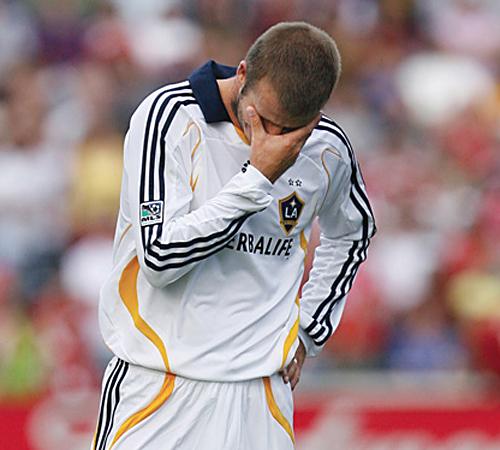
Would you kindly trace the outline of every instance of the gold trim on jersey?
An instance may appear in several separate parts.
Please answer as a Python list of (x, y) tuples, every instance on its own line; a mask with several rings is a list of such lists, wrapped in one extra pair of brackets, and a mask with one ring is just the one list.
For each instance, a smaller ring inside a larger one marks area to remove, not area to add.
[[(281, 365), (281, 369), (283, 369), (286, 363), (290, 350), (298, 335), (300, 319), (300, 298), (298, 293), (295, 300), (298, 311), (296, 320), (292, 326), (284, 342), (283, 353)], [(301, 230), (300, 235), (300, 246), (304, 252), (304, 264), (306, 257), (307, 253), (307, 249), (308, 243), (304, 230)]]
[(307, 249), (308, 243), (304, 230), (301, 230), (300, 235), (300, 246), (304, 253), (304, 262), (307, 254)]
[(133, 225), (129, 223), (126, 227), (119, 239), (117, 246), (118, 249), (120, 246), (125, 236), (128, 232), (132, 226)]
[(140, 266), (136, 255), (127, 265), (123, 271), (119, 283), (119, 293), (123, 303), (130, 314), (137, 329), (148, 339), (152, 342), (159, 352), (162, 358), (166, 371), (163, 383), (159, 393), (156, 396), (148, 405), (132, 415), (122, 423), (114, 437), (110, 447), (110, 450), (120, 437), (125, 433), (148, 417), (161, 407), (167, 400), (173, 391), (175, 383), (175, 375), (168, 373), (170, 370), (170, 366), (165, 346), (163, 342), (159, 336), (144, 319), (140, 314), (139, 309), (137, 286), (137, 280)]
[(247, 138), (243, 131), (238, 127), (233, 124), (233, 126), (236, 132), (240, 138), (245, 144), (250, 145), (251, 143)]
[(197, 183), (199, 178), (199, 176), (198, 174), (194, 180), (193, 179), (192, 174), (190, 177), (190, 185), (192, 192), (194, 192), (196, 188)]
[[(193, 170), (194, 168), (194, 159), (195, 155), (198, 150), (202, 140), (201, 135), (201, 130), (198, 124), (197, 125), (194, 121), (190, 121), (183, 133), (183, 137), (188, 133), (192, 126), (196, 128), (198, 135), (197, 140), (191, 152), (191, 160), (193, 164)], [(193, 180), (193, 172), (190, 176), (190, 181), (189, 181), (192, 192), (196, 189), (196, 187), (199, 177), (199, 173)]]
[(170, 371), (170, 367), (165, 345), (159, 336), (144, 319), (140, 314), (139, 309), (137, 287), (137, 280), (140, 266), (136, 255), (127, 265), (123, 271), (119, 283), (119, 293), (123, 303), (132, 317), (134, 323), (137, 329), (148, 339), (153, 343), (158, 350), (161, 356), (167, 372)]
[(272, 416), (282, 427), (289, 436), (293, 443), (295, 444), (294, 432), (289, 422), (283, 414), (279, 408), (274, 397), (271, 385), (271, 381), (269, 377), (264, 377), (263, 380), (264, 385), (267, 404)]
[(288, 355), (290, 350), (298, 335), (300, 318), (300, 312), (299, 295), (297, 294), (295, 301), (298, 311), (296, 320), (290, 330), (285, 340), (284, 344), (282, 360), (281, 365), (281, 370), (285, 366)]
[(201, 143), (201, 130), (199, 126), (194, 121), (190, 121), (187, 125), (186, 128), (183, 133), (183, 136), (187, 135), (187, 134), (192, 126), (195, 126), (197, 130), (198, 134), (197, 142), (195, 144), (191, 152), (191, 158), (193, 159)]
[(325, 199), (330, 189), (332, 180), (331, 181), (331, 176), (330, 172), (327, 167), (324, 157), (326, 152), (333, 154), (336, 158), (341, 159), (341, 155), (340, 154), (336, 149), (332, 148), (325, 148), (322, 153), (321, 155), (321, 159), (323, 167), (324, 168), (328, 178), (328, 185), (327, 190), (325, 194)]

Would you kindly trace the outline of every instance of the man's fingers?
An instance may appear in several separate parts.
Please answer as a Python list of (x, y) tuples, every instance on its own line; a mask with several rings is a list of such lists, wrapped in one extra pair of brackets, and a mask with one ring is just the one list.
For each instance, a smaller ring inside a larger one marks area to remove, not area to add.
[(252, 130), (252, 136), (255, 136), (263, 134), (264, 130), (261, 120), (259, 116), (253, 107), (249, 106), (248, 108), (247, 106), (247, 112), (249, 117), (250, 123)]
[(290, 364), (281, 371), (282, 377), (285, 383), (291, 382), (293, 389), (294, 385), (298, 382), (298, 379), (300, 375), (300, 366), (296, 358), (294, 358)]
[(292, 361), (286, 368), (288, 381), (290, 382), (291, 388), (293, 390), (299, 382), (302, 368), (306, 355), (306, 351), (303, 342), (299, 338), (299, 345), (294, 357)]
[(292, 379), (296, 372), (299, 368), (295, 358), (294, 359), (287, 367), (287, 373), (289, 378)]
[(291, 388), (293, 390), (297, 384), (299, 380), (301, 371), (301, 367), (296, 358), (294, 358), (288, 367), (288, 373), (287, 373)]
[(300, 370), (298, 370), (294, 375), (294, 376), (290, 378), (291, 389), (294, 390), (294, 389), (298, 383), (300, 379)]

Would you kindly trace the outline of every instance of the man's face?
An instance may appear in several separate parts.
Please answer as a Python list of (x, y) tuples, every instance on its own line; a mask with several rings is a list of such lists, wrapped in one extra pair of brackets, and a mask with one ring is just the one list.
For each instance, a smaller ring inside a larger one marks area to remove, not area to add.
[(268, 134), (277, 135), (285, 133), (301, 127), (307, 123), (299, 123), (291, 118), (283, 111), (276, 92), (269, 81), (265, 77), (250, 88), (245, 85), (242, 86), (236, 99), (233, 103), (233, 109), (237, 117), (242, 130), (249, 141), (251, 141), (251, 130), (250, 121), (247, 111), (247, 106), (252, 106), (260, 117), (265, 130)]

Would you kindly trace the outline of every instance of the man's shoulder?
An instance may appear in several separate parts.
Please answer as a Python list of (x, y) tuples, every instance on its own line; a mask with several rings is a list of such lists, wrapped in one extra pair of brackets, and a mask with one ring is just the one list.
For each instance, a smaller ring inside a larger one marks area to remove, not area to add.
[(186, 80), (174, 83), (167, 84), (155, 90), (145, 97), (133, 113), (133, 117), (138, 116), (148, 117), (153, 115), (157, 117), (173, 116), (179, 113), (187, 117), (197, 118), (200, 114), (200, 109), (197, 101), (189, 81)]
[[(323, 114), (320, 121), (313, 131), (307, 142), (306, 154), (313, 159), (318, 159), (319, 163), (324, 166), (326, 161), (332, 157), (336, 160), (349, 165), (354, 161), (354, 154), (352, 146), (346, 133), (336, 121), (329, 117)], [(327, 154), (328, 158), (325, 157)]]

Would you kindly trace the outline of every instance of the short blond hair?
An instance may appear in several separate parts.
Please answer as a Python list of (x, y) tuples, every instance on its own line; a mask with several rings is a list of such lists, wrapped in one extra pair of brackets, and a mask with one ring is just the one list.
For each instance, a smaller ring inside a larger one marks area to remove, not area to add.
[(339, 79), (341, 71), (341, 58), (335, 41), (324, 31), (314, 26), (304, 22), (283, 22), (271, 27), (260, 36), (249, 49), (245, 59), (247, 64), (246, 88), (250, 88), (261, 79), (267, 78), (277, 93), (284, 111), (297, 121), (301, 119), (305, 122), (315, 116), (328, 100)]

